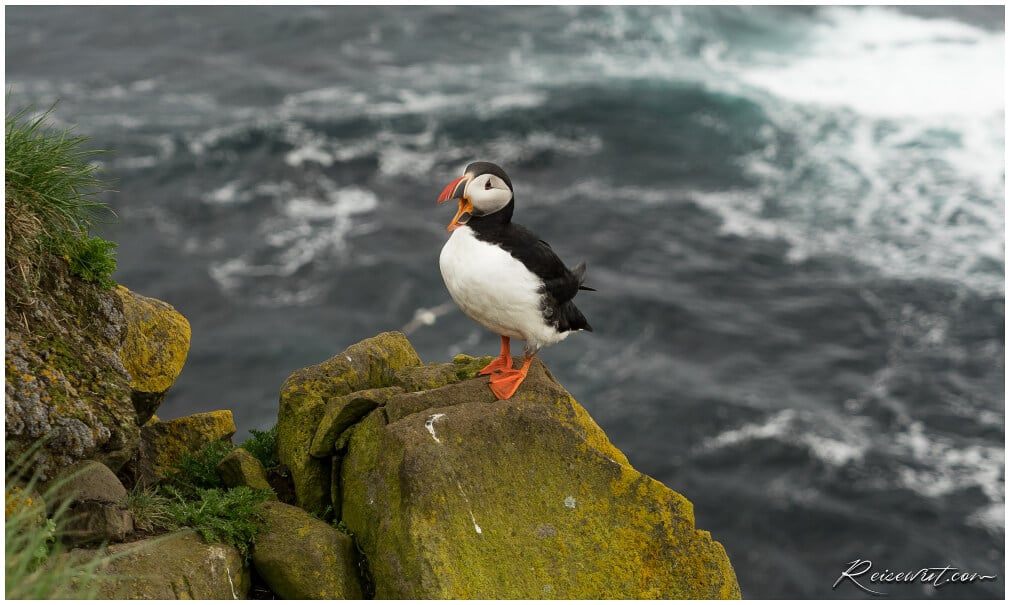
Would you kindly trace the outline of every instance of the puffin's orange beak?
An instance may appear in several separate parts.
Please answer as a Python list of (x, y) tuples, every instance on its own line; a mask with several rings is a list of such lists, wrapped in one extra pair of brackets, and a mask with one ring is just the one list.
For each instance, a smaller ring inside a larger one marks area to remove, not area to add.
[(472, 175), (467, 174), (454, 180), (444, 188), (437, 201), (440, 204), (451, 199), (459, 199), (459, 205), (458, 211), (448, 226), (446, 231), (450, 232), (459, 227), (465, 225), (467, 221), (471, 218), (473, 211), (473, 206), (469, 199), (466, 198), (464, 194), (466, 186), (472, 178)]

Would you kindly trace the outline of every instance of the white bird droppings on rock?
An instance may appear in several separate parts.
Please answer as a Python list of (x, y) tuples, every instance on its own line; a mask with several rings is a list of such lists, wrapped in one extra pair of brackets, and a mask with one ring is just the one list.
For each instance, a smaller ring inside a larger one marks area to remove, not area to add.
[(438, 413), (429, 416), (425, 423), (425, 427), (433, 439), (436, 443), (440, 443), (440, 439), (436, 436), (434, 428), (434, 423), (446, 414), (442, 413)]

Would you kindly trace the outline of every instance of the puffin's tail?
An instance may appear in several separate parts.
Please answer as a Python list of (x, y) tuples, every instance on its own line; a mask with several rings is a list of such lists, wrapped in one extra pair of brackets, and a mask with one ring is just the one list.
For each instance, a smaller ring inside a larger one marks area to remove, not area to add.
[(570, 270), (577, 280), (579, 290), (596, 291), (595, 288), (584, 286), (583, 283), (586, 277), (586, 263), (583, 261)]
[(594, 331), (584, 316), (581, 312), (575, 305), (573, 301), (568, 301), (560, 307), (560, 316), (558, 324), (558, 328), (560, 332), (583, 330), (591, 332)]

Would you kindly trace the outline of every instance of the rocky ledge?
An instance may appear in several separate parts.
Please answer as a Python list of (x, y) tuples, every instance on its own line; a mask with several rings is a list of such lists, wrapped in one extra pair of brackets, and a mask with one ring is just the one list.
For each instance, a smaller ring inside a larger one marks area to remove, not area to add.
[[(590, 598), (740, 598), (740, 588), (723, 547), (695, 525), (691, 502), (635, 468), (539, 360), (512, 399), (497, 401), (477, 371), (491, 359), (458, 356), (450, 362), (424, 365), (404, 335), (391, 331), (357, 343), (322, 363), (293, 372), (281, 387), (275, 449), (255, 456), (230, 444), (235, 427), (230, 410), (208, 412), (162, 422), (154, 414), (184, 364), (190, 336), (188, 322), (167, 304), (120, 289), (69, 288), (56, 284), (24, 326), (46, 326), (45, 330), (21, 330), (8, 313), (6, 447), (8, 467), (42, 435), (50, 435), (29, 472), (7, 478), (7, 511), (33, 505), (38, 496), (24, 474), (59, 486), (43, 502), (51, 517), (66, 509), (62, 541), (74, 550), (53, 559), (90, 561), (102, 554), (96, 595), (105, 598), (248, 598), (253, 595), (289, 598)], [(239, 493), (253, 507), (238, 520), (254, 520), (259, 528), (228, 544), (208, 544), (207, 528), (182, 521), (159, 528), (133, 513), (130, 503), (178, 479), (179, 464), (211, 448), (223, 455), (207, 471), (220, 488), (190, 496), (223, 499)]]
[(739, 598), (739, 586), (724, 549), (709, 533), (695, 528), (692, 504), (684, 497), (634, 469), (587, 413), (538, 360), (514, 397), (498, 402), (488, 388), (486, 377), (474, 377), (477, 369), (491, 360), (459, 356), (450, 363), (423, 365), (407, 339), (400, 333), (386, 333), (356, 344), (325, 362), (293, 373), (282, 387), (278, 425), (279, 457), (291, 470), (299, 505), (309, 511), (331, 510), (357, 540), (376, 598)]

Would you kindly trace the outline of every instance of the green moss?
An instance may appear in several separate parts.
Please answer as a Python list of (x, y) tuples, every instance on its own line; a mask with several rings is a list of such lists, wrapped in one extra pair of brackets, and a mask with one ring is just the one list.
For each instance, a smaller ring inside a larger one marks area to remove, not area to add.
[(461, 354), (454, 357), (452, 363), (455, 369), (457, 379), (463, 380), (475, 377), (481, 369), (491, 363), (495, 358), (490, 356), (480, 357), (473, 357)]

